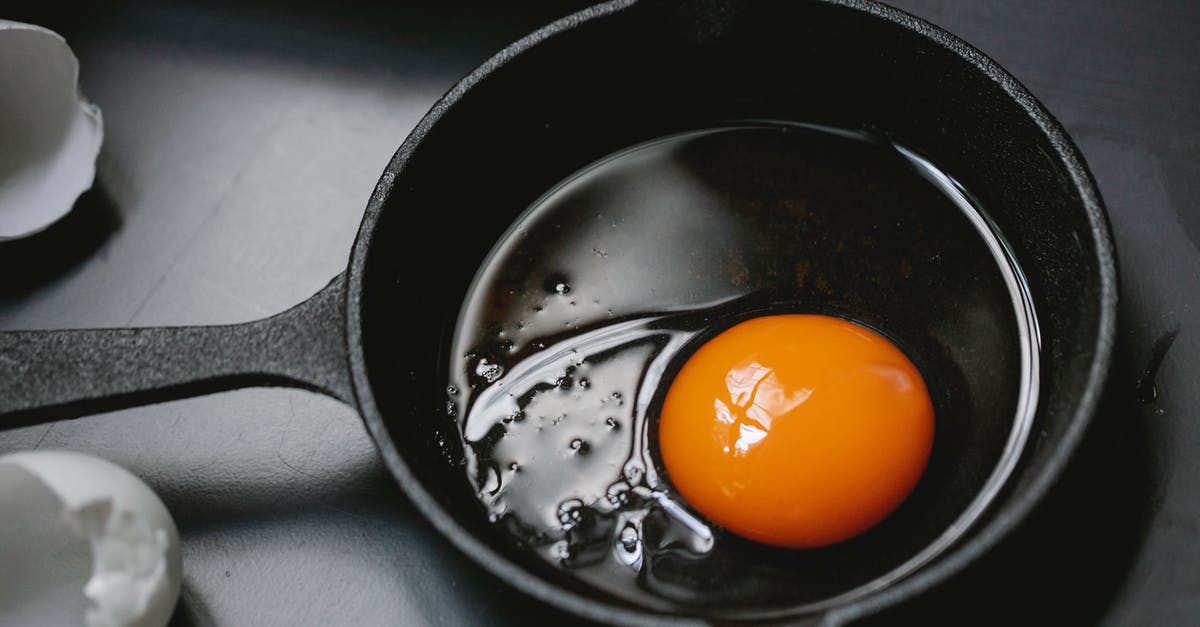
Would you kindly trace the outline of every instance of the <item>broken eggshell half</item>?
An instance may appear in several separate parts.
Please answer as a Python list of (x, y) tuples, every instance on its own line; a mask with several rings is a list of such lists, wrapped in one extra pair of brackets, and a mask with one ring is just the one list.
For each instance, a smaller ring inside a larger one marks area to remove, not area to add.
[(28, 236), (43, 230), (67, 214), (81, 194), (92, 186), (95, 175), (95, 163), (103, 138), (103, 124), (100, 110), (81, 96), (78, 85), (79, 68), (77, 59), (63, 37), (40, 26), (0, 19), (0, 241)]
[(120, 466), (94, 456), (70, 451), (29, 451), (0, 456), (0, 624), (84, 626), (89, 627), (161, 627), (168, 624), (178, 597), (181, 583), (181, 559), (178, 531), (164, 503), (142, 480)]

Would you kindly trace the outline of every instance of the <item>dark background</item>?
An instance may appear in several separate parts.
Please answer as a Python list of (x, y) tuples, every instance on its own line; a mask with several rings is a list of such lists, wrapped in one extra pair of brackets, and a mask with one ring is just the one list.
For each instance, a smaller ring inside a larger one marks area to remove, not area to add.
[[(508, 42), (586, 2), (476, 2), (452, 1), (383, 4), (360, 2), (112, 2), (73, 12), (51, 4), (3, 6), (0, 16), (47, 25), (65, 35), (81, 60), (83, 91), (103, 109), (106, 135), (95, 187), (66, 219), (35, 238), (0, 244), (0, 330), (225, 323), (250, 320), (282, 310), (312, 294), (343, 268), (365, 204), (382, 167), (428, 107), (461, 76)], [(884, 622), (1023, 624), (1183, 625), (1200, 623), (1200, 445), (1197, 339), (1192, 321), (1200, 290), (1200, 1), (1024, 0), (1013, 1), (901, 0), (893, 3), (966, 39), (1010, 70), (1061, 120), (1083, 151), (1109, 208), (1121, 265), (1122, 295), (1118, 348), (1107, 403), (1082, 453), (1043, 509), (998, 552), (944, 588), (880, 620)], [(184, 589), (174, 623), (184, 625), (514, 624), (534, 617), (565, 618), (518, 595), (451, 548), (417, 513), (390, 479), (356, 413), (334, 401), (300, 391), (257, 388), (0, 433), (0, 453), (40, 447), (79, 449), (116, 461), (147, 480), (167, 502), (183, 539)], [(437, 237), (414, 228), (414, 243)]]

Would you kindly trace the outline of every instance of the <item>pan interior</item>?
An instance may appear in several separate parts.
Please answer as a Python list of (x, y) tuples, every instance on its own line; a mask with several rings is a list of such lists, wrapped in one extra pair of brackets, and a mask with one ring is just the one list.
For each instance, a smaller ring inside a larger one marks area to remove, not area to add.
[[(450, 96), (408, 141), (385, 174), (387, 194), (366, 221), (352, 278), (361, 277), (359, 320), (362, 347), (371, 403), (365, 417), (406, 489), (449, 539), (513, 585), (547, 601), (595, 616), (637, 608), (732, 618), (798, 611), (862, 582), (862, 568), (840, 569), (841, 560), (829, 560), (830, 589), (769, 598), (767, 605), (748, 610), (752, 596), (711, 605), (670, 598), (666, 607), (603, 589), (563, 572), (501, 532), (477, 499), (457, 420), (448, 417), (446, 394), (456, 322), (475, 278), (491, 250), (523, 212), (561, 182), (600, 158), (655, 139), (728, 124), (730, 120), (790, 120), (865, 133), (929, 158), (969, 191), (1011, 245), (1011, 256), (1024, 270), (1041, 325), (1040, 404), (1031, 437), (1005, 489), (999, 492), (988, 516), (1000, 516), (1059, 454), (1057, 444), (1070, 429), (1094, 354), (1101, 316), (1099, 243), (1084, 200), (1057, 141), (974, 53), (907, 18), (866, 3), (861, 6), (820, 3), (616, 3), (555, 26), (500, 57)], [(958, 449), (992, 459), (971, 467), (991, 473), (1007, 441), (1017, 400), (1010, 396), (1003, 411), (1004, 437), (986, 437), (987, 447)], [(884, 319), (873, 322), (904, 346), (925, 340)], [(1007, 356), (1020, 337), (1011, 300), (998, 309), (1009, 319)], [(931, 350), (918, 366), (933, 373), (939, 356)], [(955, 386), (956, 374), (935, 375), (943, 392)], [(961, 479), (982, 487), (987, 479), (972, 475)], [(424, 243), (436, 242), (432, 258)]]
[[(635, 603), (662, 610), (751, 609), (825, 605), (875, 588), (916, 568), (968, 528), (1006, 476), (1028, 433), (1036, 397), (1036, 326), (1024, 279), (1000, 236), (946, 175), (909, 151), (866, 133), (808, 125), (745, 122), (657, 139), (610, 156), (576, 173), (533, 204), (495, 245), (471, 286), (447, 353), (450, 415), (466, 441), (464, 479), (472, 482), (481, 505), (508, 541), (572, 577)], [(783, 312), (825, 313), (855, 320), (891, 336), (923, 371), (939, 416), (931, 465), (911, 499), (884, 523), (854, 540), (818, 550), (788, 550), (747, 542), (706, 521), (676, 492), (660, 461), (656, 441), (658, 408), (671, 377), (694, 347), (746, 316)]]

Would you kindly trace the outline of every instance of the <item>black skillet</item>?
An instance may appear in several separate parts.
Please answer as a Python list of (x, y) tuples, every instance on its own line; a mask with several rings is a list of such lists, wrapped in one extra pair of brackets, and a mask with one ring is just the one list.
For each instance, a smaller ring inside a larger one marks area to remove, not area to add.
[[(8, 428), (246, 386), (297, 386), (329, 395), (358, 408), (390, 471), (418, 508), (452, 543), (497, 576), (540, 600), (598, 621), (630, 624), (669, 623), (707, 617), (733, 622), (753, 616), (841, 623), (891, 607), (951, 577), (991, 548), (1035, 508), (1075, 450), (1091, 420), (1109, 367), (1117, 295), (1114, 252), (1103, 206), (1083, 160), (1058, 123), (1002, 68), (957, 38), (914, 17), (868, 0), (774, 2), (623, 0), (602, 4), (549, 25), (505, 49), (454, 87), (425, 117), (389, 162), (370, 200), (346, 272), (305, 303), (265, 320), (230, 326), (11, 332), (0, 334), (0, 425)], [(909, 576), (830, 605), (781, 604), (766, 612), (736, 608), (663, 614), (600, 594), (522, 555), (491, 528), (456, 462), (462, 445), (445, 411), (444, 349), (468, 285), (490, 247), (521, 210), (572, 171), (615, 150), (665, 134), (746, 116), (835, 121), (897, 137), (954, 170), (956, 176), (991, 212), (1027, 274), (1041, 325), (1041, 393), (1034, 430), (1017, 466), (988, 512), (959, 542)]]

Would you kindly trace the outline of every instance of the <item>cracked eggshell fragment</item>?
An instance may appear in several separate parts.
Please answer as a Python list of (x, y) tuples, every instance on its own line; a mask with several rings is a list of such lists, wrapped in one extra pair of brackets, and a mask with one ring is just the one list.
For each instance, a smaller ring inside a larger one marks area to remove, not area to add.
[(181, 582), (181, 560), (178, 533), (170, 513), (155, 493), (142, 480), (115, 464), (90, 455), (66, 451), (29, 451), (0, 456), (0, 624), (84, 626), (91, 627), (162, 627), (168, 623), (178, 598)]
[(95, 176), (95, 164), (103, 138), (103, 124), (100, 109), (80, 96), (78, 84), (79, 63), (65, 40), (56, 33), (39, 26), (0, 19), (0, 241), (27, 236), (45, 229), (70, 211), (79, 195), (91, 187)]

